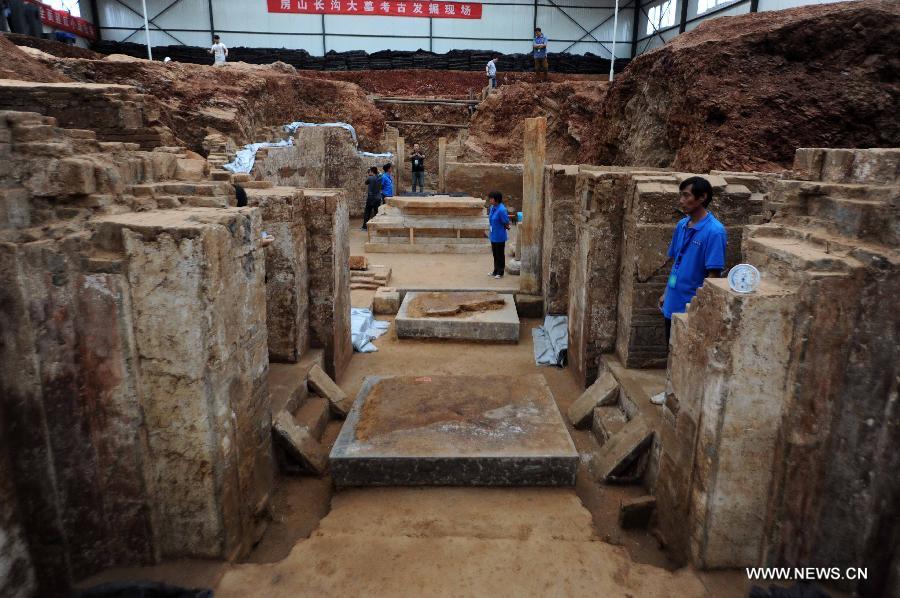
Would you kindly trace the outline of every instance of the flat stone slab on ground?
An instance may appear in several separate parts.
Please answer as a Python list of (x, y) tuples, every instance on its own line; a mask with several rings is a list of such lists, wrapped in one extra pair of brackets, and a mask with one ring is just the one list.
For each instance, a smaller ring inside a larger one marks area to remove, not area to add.
[(442, 485), (477, 486), (574, 486), (579, 457), (551, 392), (542, 375), (525, 376), (428, 376), (368, 377), (364, 382), (331, 453), (331, 469), (335, 484), (340, 486)]
[(473, 292), (410, 292), (406, 294), (395, 321), (398, 338), (447, 339), (507, 343), (517, 343), (519, 336), (519, 320), (513, 296), (508, 294)]

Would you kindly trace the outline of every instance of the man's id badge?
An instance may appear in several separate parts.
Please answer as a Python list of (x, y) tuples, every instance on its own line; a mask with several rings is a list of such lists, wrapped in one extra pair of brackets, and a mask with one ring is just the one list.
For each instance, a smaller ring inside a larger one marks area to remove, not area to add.
[(668, 285), (669, 287), (674, 289), (676, 284), (677, 277), (675, 273), (673, 273), (675, 272), (671, 273), (668, 279)]

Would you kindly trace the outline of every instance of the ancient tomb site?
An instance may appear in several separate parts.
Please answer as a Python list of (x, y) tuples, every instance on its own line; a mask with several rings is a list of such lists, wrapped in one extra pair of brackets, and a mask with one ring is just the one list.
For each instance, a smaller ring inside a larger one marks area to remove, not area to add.
[[(490, 90), (481, 71), (449, 68), (341, 68), (303, 69), (278, 53), (235, 47), (224, 66), (192, 63), (189, 50), (162, 50), (103, 40), (89, 49), (16, 33), (0, 35), (0, 597), (541, 596), (678, 597), (812, 596), (900, 598), (900, 214), (900, 3), (865, 0), (714, 17), (616, 65), (613, 81), (602, 69), (552, 69), (547, 81), (499, 61), (499, 86)], [(702, 248), (693, 176), (709, 183), (706, 209), (721, 226), (721, 265), (708, 258), (682, 309), (666, 312), (692, 243)], [(415, 144), (425, 157), (425, 172), (413, 193)], [(491, 193), (502, 194), (508, 228)], [(374, 207), (367, 175), (377, 169)]]

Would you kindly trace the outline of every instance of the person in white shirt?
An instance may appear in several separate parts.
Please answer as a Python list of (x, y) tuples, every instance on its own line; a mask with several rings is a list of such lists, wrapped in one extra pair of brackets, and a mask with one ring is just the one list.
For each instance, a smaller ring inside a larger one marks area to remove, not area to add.
[(225, 64), (228, 53), (228, 49), (220, 40), (220, 36), (214, 34), (213, 39), (213, 44), (211, 48), (208, 52), (214, 55), (214, 66), (221, 66)]
[(496, 56), (487, 63), (486, 68), (486, 74), (489, 80), (489, 88), (492, 89), (496, 88), (496, 77), (497, 71), (496, 66), (496, 62), (499, 58), (499, 56)]

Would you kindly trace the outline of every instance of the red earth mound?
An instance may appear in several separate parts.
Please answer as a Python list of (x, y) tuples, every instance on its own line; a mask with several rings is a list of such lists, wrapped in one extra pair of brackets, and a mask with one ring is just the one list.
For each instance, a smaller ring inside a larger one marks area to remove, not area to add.
[(471, 122), (463, 158), (470, 161), (521, 162), (523, 153), (522, 145), (524, 118), (542, 116), (547, 117), (547, 161), (551, 163), (585, 163), (589, 160), (581, 148), (591, 135), (591, 120), (601, 108), (609, 82), (582, 80), (538, 84), (521, 82), (508, 85), (502, 85), (480, 104)]
[(341, 81), (327, 81), (298, 75), (287, 65), (255, 66), (235, 63), (223, 68), (173, 62), (167, 63), (115, 56), (110, 60), (57, 59), (54, 66), (73, 79), (85, 82), (129, 84), (159, 100), (164, 110), (161, 120), (196, 151), (201, 151), (202, 141), (210, 129), (226, 134), (239, 143), (248, 143), (265, 139), (271, 127), (295, 121), (329, 122), (340, 121), (352, 123), (358, 132), (361, 146), (365, 149), (376, 149), (383, 130), (383, 116), (357, 85)]
[(72, 80), (37, 59), (27, 54), (4, 35), (0, 35), (0, 78), (39, 82), (61, 82)]
[(713, 169), (750, 170), (777, 170), (790, 166), (797, 147), (879, 147), (900, 146), (900, 3), (890, 0), (865, 0), (714, 19), (633, 61), (611, 87), (603, 108), (592, 121), (596, 135), (586, 139), (586, 156), (592, 163), (673, 167), (699, 173)]

